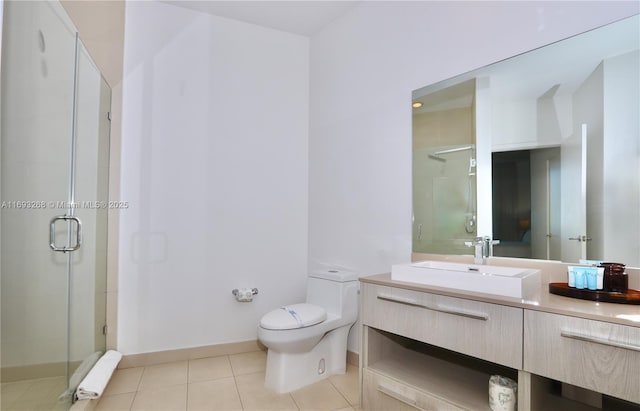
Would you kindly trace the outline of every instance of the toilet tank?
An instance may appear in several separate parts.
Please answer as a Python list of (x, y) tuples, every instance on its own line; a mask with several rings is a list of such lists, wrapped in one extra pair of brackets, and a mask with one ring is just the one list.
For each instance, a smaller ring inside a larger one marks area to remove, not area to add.
[(324, 307), (327, 313), (342, 317), (357, 317), (358, 297), (359, 283), (357, 274), (353, 272), (345, 270), (328, 268), (330, 269), (325, 269), (315, 270), (309, 274), (307, 289), (307, 295), (306, 302)]

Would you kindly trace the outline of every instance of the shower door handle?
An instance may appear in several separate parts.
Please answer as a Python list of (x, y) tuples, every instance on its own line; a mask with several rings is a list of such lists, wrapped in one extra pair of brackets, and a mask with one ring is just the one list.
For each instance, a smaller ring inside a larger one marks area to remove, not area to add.
[[(82, 241), (82, 234), (81, 221), (77, 217), (73, 216), (62, 215), (62, 216), (54, 216), (50, 222), (49, 245), (53, 251), (62, 252), (69, 252), (77, 250), (80, 248)], [(76, 229), (75, 234), (76, 240), (74, 246), (64, 247), (60, 247), (56, 246), (55, 241), (55, 225), (58, 220), (75, 222)]]

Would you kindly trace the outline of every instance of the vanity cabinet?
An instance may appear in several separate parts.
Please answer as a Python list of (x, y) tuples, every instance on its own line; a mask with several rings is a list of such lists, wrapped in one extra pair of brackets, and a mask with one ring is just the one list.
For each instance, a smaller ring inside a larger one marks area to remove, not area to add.
[(517, 369), (522, 367), (522, 309), (373, 284), (363, 283), (361, 289), (361, 315), (363, 327), (363, 368), (362, 372), (363, 406), (364, 410), (489, 410), (488, 397), (488, 382), (491, 375), (500, 374), (517, 380)]
[(536, 311), (525, 310), (524, 325), (524, 370), (531, 373), (596, 391), (636, 403), (640, 403), (640, 328)]
[(364, 410), (489, 410), (488, 395), (489, 377), (496, 374), (518, 381), (518, 410), (523, 411), (569, 410), (576, 411), (617, 410), (640, 410), (640, 327), (635, 327), (506, 305), (436, 294), (429, 292), (397, 287), (388, 281), (361, 282), (361, 403)]
[(375, 328), (502, 365), (518, 369), (522, 367), (522, 343), (523, 309), (409, 290), (370, 284), (366, 284), (361, 291), (363, 302), (362, 319), (363, 323)]

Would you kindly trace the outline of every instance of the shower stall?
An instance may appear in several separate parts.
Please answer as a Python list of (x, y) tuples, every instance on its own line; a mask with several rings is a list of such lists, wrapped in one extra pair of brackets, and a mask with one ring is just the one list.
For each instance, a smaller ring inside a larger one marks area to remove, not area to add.
[(471, 79), (466, 81), (424, 94), (413, 95), (413, 103), (420, 102), (413, 109), (412, 151), (413, 227), (412, 243), (414, 252), (419, 253), (452, 254), (473, 254), (473, 250), (464, 244), (478, 237), (477, 220), (476, 113), (476, 79)]
[[(451, 253), (455, 249), (460, 254), (469, 254), (469, 249), (463, 244), (477, 236), (476, 231), (477, 214), (476, 209), (476, 171), (475, 146), (470, 144), (455, 146), (425, 147), (413, 148), (413, 200), (414, 218), (413, 251), (428, 253)], [(422, 229), (429, 226), (429, 230)]]
[(109, 148), (111, 90), (80, 40), (76, 29), (60, 3), (53, 1), (32, 2), (4, 1), (2, 18), (0, 150), (1, 228), (1, 336), (0, 355), (2, 395), (1, 409), (64, 410), (69, 409), (76, 386), (105, 350), (107, 235)]

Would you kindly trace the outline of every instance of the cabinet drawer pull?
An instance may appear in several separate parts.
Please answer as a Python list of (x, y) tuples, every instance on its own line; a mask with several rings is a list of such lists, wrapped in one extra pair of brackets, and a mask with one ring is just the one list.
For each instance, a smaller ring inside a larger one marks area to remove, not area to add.
[(617, 341), (601, 338), (595, 337), (574, 332), (573, 331), (561, 330), (561, 336), (567, 338), (588, 342), (600, 344), (640, 352), (640, 346), (632, 344)]
[(378, 295), (377, 298), (384, 301), (392, 302), (410, 306), (420, 308), (426, 309), (432, 311), (454, 315), (461, 316), (467, 318), (485, 321), (487, 321), (489, 318), (488, 314), (482, 313), (473, 313), (448, 309), (437, 307), (432, 307), (412, 301), (408, 300), (400, 299), (399, 298), (381, 295)]
[(377, 390), (383, 394), (395, 399), (412, 407), (422, 411), (428, 411), (422, 408), (417, 405), (417, 401), (407, 397), (379, 384)]

